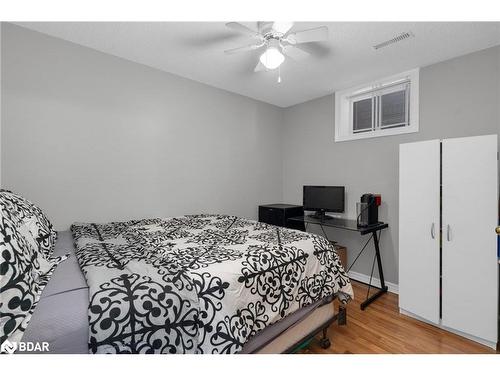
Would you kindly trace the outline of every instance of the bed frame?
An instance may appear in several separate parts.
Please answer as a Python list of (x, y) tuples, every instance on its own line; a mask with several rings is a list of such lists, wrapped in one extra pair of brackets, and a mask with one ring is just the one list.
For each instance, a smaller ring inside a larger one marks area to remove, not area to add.
[(326, 349), (331, 346), (331, 342), (327, 335), (328, 328), (336, 321), (339, 326), (347, 324), (347, 312), (345, 306), (339, 306), (337, 313), (333, 304), (334, 297), (307, 314), (304, 318), (292, 325), (276, 336), (262, 344), (250, 352), (256, 354), (296, 353), (305, 346), (320, 333), (322, 333), (319, 343), (321, 348)]
[(347, 323), (347, 312), (346, 307), (340, 306), (338, 312), (331, 318), (325, 323), (310, 333), (305, 337), (301, 340), (293, 345), (282, 353), (286, 353), (284, 354), (294, 353), (301, 349), (307, 343), (322, 331), (322, 337), (319, 342), (321, 348), (326, 349), (331, 346), (331, 342), (327, 335), (328, 328), (336, 321), (339, 326), (346, 325)]
[(319, 342), (322, 349), (328, 349), (332, 345), (330, 340), (327, 335), (329, 327), (336, 321), (339, 326), (343, 326), (347, 324), (347, 311), (345, 307), (340, 306), (338, 313), (334, 314), (327, 322), (323, 324), (318, 328), (313, 331), (301, 340), (293, 345), (282, 353), (294, 353), (300, 349), (320, 332), (323, 331), (323, 334)]

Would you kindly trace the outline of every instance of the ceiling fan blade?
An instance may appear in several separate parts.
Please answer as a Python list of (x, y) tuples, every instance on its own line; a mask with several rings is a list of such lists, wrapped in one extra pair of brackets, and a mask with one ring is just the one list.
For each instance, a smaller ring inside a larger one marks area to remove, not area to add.
[(265, 21), (258, 21), (257, 24), (257, 28), (259, 33), (262, 34), (266, 31), (268, 31), (269, 28), (272, 27), (273, 22)]
[(292, 28), (294, 23), (292, 22), (274, 22), (272, 26), (272, 30), (273, 30), (284, 35), (285, 34)]
[(255, 44), (255, 43), (249, 45), (235, 48), (226, 50), (223, 52), (226, 54), (233, 54), (242, 52), (246, 52), (258, 49), (264, 45), (264, 43), (259, 43)]
[(259, 61), (261, 60), (259, 60), (254, 70), (254, 72), (256, 72), (265, 71), (266, 69), (264, 65)]
[(300, 61), (310, 56), (311, 55), (307, 52), (299, 48), (292, 45), (288, 45), (283, 48), (283, 53), (292, 59), (296, 61)]
[(328, 29), (325, 25), (321, 27), (315, 28), (307, 30), (299, 31), (289, 34), (286, 39), (289, 43), (294, 44), (313, 42), (324, 41), (328, 39)]
[(230, 22), (225, 24), (226, 26), (227, 27), (239, 32), (242, 33), (253, 36), (257, 36), (258, 34), (258, 32), (253, 30), (242, 24), (237, 22)]

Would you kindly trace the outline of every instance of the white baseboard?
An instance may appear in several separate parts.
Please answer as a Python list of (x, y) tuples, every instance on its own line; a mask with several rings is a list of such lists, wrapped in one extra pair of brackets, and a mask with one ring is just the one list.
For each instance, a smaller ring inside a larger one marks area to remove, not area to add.
[[(357, 272), (353, 271), (349, 271), (348, 276), (352, 279), (364, 283), (368, 284), (370, 280), (370, 276)], [(388, 288), (388, 291), (394, 293), (394, 294), (398, 294), (399, 289), (397, 284), (392, 283), (386, 281), (385, 283)], [(373, 285), (379, 288), (381, 284), (379, 279), (374, 277), (373, 276), (371, 283)]]

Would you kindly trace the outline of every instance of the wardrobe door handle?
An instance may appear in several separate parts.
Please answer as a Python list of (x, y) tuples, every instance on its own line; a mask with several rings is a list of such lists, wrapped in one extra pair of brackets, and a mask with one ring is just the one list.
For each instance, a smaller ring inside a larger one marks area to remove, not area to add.
[(435, 223), (433, 222), (431, 226), (431, 235), (432, 239), (435, 239)]
[(449, 224), (447, 226), (447, 241), (451, 241), (451, 228)]

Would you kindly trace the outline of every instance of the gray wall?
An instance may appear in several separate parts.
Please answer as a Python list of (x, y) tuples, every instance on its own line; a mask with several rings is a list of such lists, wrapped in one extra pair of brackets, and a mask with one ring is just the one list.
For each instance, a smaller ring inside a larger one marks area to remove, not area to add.
[(2, 33), (2, 101), (1, 176), (2, 186), (17, 191), (41, 206), (59, 229), (66, 229), (73, 221), (103, 221), (207, 212), (235, 214), (247, 217), (257, 217), (257, 204), (282, 201), (281, 129), (282, 109), (217, 89), (16, 26), (4, 22)]
[[(398, 283), (398, 149), (400, 143), (439, 138), (445, 138), (498, 133), (500, 124), (500, 46), (450, 60), (422, 68), (420, 72), (420, 133), (335, 143), (334, 138), (334, 95), (328, 96), (287, 108), (284, 114), (283, 198), (285, 202), (300, 203), (302, 198), (302, 184), (346, 185), (347, 195), (345, 217), (355, 218), (356, 203), (364, 192), (381, 192), (383, 203), (380, 212), (381, 220), (387, 221), (391, 227), (382, 234), (382, 256), (386, 280)], [(332, 229), (328, 235), (348, 247), (349, 263), (361, 247), (363, 239), (358, 234)], [(370, 248), (352, 270), (369, 275), (374, 253)]]

